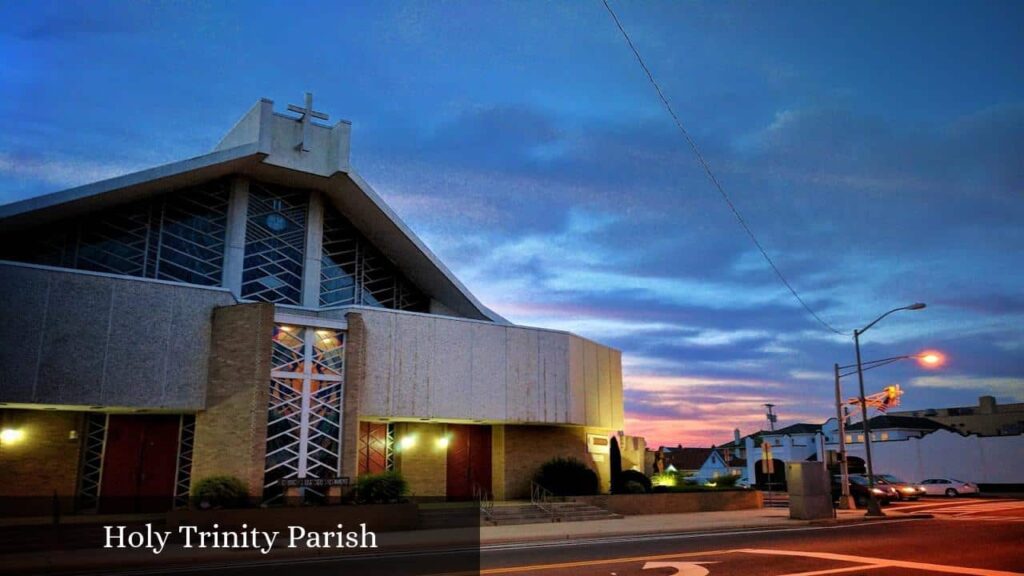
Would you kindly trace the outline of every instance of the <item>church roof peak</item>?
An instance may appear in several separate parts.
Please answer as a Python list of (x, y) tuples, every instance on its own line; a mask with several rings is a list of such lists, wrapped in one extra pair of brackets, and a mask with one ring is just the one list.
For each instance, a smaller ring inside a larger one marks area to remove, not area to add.
[[(266, 155), (262, 162), (320, 176), (329, 177), (339, 172), (350, 172), (349, 160), (351, 121), (341, 120), (331, 125), (322, 124), (313, 120), (327, 121), (330, 116), (313, 108), (313, 93), (306, 92), (303, 106), (291, 104), (286, 107), (287, 114), (274, 111), (274, 101), (262, 97), (251, 107), (214, 148), (214, 152), (255, 145), (258, 151)], [(300, 114), (297, 118), (290, 114)]]

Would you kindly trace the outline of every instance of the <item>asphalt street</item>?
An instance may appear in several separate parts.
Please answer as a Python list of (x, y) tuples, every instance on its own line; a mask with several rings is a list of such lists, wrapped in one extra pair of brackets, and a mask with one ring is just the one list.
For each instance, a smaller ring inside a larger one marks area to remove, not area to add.
[[(479, 553), (480, 574), (535, 574), (541, 576), (701, 576), (706, 575), (779, 576), (843, 574), (895, 575), (966, 574), (989, 575), (1024, 574), (1024, 500), (949, 499), (902, 503), (887, 507), (888, 519), (875, 522), (719, 533), (666, 534), (552, 542), (484, 546)], [(433, 575), (477, 572), (476, 567), (465, 564), (467, 557), (435, 552), (418, 552), (342, 559), (197, 566), (164, 571), (135, 571), (122, 574), (161, 574), (280, 575), (285, 571), (311, 576), (328, 575)], [(935, 515), (934, 519), (915, 519), (903, 515), (924, 512)]]

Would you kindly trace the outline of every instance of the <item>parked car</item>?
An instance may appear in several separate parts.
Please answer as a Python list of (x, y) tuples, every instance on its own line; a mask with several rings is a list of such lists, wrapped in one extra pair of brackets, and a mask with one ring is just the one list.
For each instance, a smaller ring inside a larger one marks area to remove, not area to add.
[[(857, 507), (866, 507), (869, 498), (870, 490), (868, 478), (862, 475), (849, 475), (850, 487), (850, 493)], [(880, 483), (875, 485), (873, 494), (880, 504), (887, 504), (899, 498), (898, 494), (895, 488), (890, 485)], [(832, 490), (833, 499), (837, 502), (841, 494), (841, 475), (833, 475)]]
[(874, 476), (876, 484), (886, 484), (895, 488), (899, 500), (917, 500), (926, 493), (925, 489), (919, 484), (915, 484), (906, 482), (891, 474), (877, 474)]
[(950, 497), (966, 494), (978, 494), (980, 491), (977, 484), (960, 480), (953, 478), (932, 478), (921, 481), (921, 485), (925, 490), (926, 494), (935, 496), (944, 495)]

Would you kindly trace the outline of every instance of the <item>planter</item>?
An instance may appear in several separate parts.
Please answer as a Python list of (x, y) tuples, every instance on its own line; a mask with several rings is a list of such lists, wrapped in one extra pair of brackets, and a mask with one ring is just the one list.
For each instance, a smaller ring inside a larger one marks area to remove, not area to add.
[(753, 490), (724, 490), (704, 492), (628, 494), (589, 496), (577, 496), (572, 500), (589, 504), (622, 515), (637, 515), (757, 509), (763, 507), (761, 492)]
[(396, 504), (315, 506), (268, 508), (256, 508), (205, 510), (178, 510), (167, 513), (167, 529), (176, 530), (178, 526), (185, 525), (209, 528), (216, 522), (222, 529), (240, 528), (243, 523), (250, 528), (257, 527), (261, 530), (287, 530), (288, 526), (301, 526), (310, 531), (336, 531), (338, 523), (349, 529), (365, 523), (369, 531), (380, 532), (415, 530), (418, 523), (418, 505), (412, 502)]

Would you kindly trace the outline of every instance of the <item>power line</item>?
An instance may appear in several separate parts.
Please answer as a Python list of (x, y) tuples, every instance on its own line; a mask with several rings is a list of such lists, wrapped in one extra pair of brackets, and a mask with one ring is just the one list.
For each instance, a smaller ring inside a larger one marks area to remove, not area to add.
[(804, 300), (784, 276), (755, 235), (739, 211), (730, 198), (677, 115), (634, 44), (607, 0), (602, 0), (603, 4), (627, 43), (651, 84), (654, 88), (663, 104), (705, 171), (708, 177), (753, 243), (779, 279), (793, 296), (814, 319), (831, 332), (842, 335), (847, 334), (834, 327), (819, 316)]

